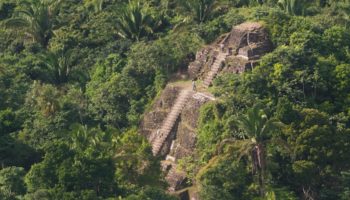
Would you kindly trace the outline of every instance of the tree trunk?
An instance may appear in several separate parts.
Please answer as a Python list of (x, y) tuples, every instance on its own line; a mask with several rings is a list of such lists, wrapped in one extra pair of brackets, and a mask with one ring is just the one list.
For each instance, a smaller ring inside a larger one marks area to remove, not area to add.
[(261, 197), (264, 197), (265, 196), (265, 192), (264, 177), (264, 173), (262, 169), (263, 168), (259, 168), (258, 172), (259, 182), (259, 193)]
[(265, 164), (265, 155), (264, 148), (262, 144), (257, 144), (254, 149), (256, 150), (254, 151), (256, 155), (257, 161), (258, 174), (259, 190), (260, 196), (263, 197), (265, 196), (265, 187), (264, 180)]

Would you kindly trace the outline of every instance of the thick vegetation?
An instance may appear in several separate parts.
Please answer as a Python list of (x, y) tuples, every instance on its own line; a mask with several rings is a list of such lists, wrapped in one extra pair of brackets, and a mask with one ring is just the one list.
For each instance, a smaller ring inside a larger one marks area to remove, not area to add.
[(142, 1), (112, 0), (0, 0), (0, 199), (8, 200), (61, 199), (67, 200), (124, 199), (177, 199), (165, 193), (166, 187), (158, 159), (152, 156), (150, 144), (136, 132), (141, 115), (172, 74), (185, 68), (195, 53), (201, 46), (214, 40), (221, 34), (229, 31), (232, 26), (247, 21), (261, 21), (268, 28), (274, 47), (273, 51), (262, 58), (260, 64), (242, 75), (226, 74), (216, 78), (212, 92), (220, 98), (219, 102), (206, 105), (202, 110), (199, 123), (196, 159), (190, 158), (182, 160), (184, 168), (193, 179), (202, 199), (349, 199), (350, 193), (350, 72), (350, 2), (346, 0), (178, 0), (146, 0)]

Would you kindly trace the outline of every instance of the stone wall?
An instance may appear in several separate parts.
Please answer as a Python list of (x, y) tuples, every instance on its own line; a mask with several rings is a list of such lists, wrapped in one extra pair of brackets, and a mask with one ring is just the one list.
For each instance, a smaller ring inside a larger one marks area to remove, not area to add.
[(199, 113), (201, 106), (210, 100), (209, 98), (202, 96), (197, 92), (188, 102), (184, 108), (181, 114), (179, 122), (177, 129), (176, 137), (174, 141), (173, 147), (170, 151), (169, 155), (175, 157), (176, 159), (180, 159), (187, 156), (191, 156), (195, 148), (196, 142), (196, 132), (199, 115)]
[[(224, 44), (224, 50), (230, 52), (230, 54), (226, 59), (225, 66), (222, 70), (226, 72), (241, 73), (252, 68), (252, 66), (256, 65), (261, 56), (272, 50), (272, 44), (269, 39), (267, 30), (264, 26), (259, 23), (255, 22), (247, 22), (234, 27), (232, 29), (230, 33), (220, 37), (220, 41)], [(207, 75), (210, 70), (210, 67), (219, 51), (219, 44), (220, 43), (216, 42), (211, 45), (205, 47), (198, 52), (197, 55), (203, 55), (202, 57), (198, 56), (196, 60), (189, 65), (189, 74), (191, 78), (197, 78), (203, 80)]]
[(180, 87), (168, 86), (163, 90), (163, 91), (161, 95), (158, 97), (156, 99), (149, 111), (144, 114), (143, 118), (139, 127), (139, 132), (143, 135), (148, 139), (150, 139), (153, 132), (154, 132), (158, 129), (159, 129), (162, 124), (162, 123), (170, 111), (181, 89)]
[[(193, 93), (186, 103), (181, 113), (173, 127), (171, 132), (164, 143), (159, 154), (163, 158), (162, 165), (163, 169), (167, 175), (166, 179), (169, 185), (169, 191), (175, 191), (181, 189), (187, 186), (186, 183), (184, 173), (177, 170), (176, 167), (178, 160), (188, 156), (192, 156), (196, 146), (196, 132), (200, 109), (203, 104), (213, 99), (210, 95), (197, 92), (198, 93)], [(146, 137), (151, 143), (152, 139), (152, 134), (156, 133), (157, 129), (159, 129), (170, 110), (175, 103), (177, 96), (182, 88), (179, 87), (167, 86), (159, 97), (157, 97), (153, 105), (149, 111), (145, 113), (139, 129), (140, 133)]]

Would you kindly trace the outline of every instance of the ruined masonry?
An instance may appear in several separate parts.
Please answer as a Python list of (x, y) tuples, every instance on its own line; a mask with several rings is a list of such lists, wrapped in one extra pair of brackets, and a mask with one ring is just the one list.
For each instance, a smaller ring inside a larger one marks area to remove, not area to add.
[(169, 134), (173, 127), (187, 100), (192, 92), (191, 90), (183, 90), (179, 95), (177, 98), (175, 103), (170, 112), (164, 121), (162, 127), (155, 132), (151, 139), (152, 149), (153, 155), (157, 155), (159, 152), (165, 141), (167, 137), (168, 138)]
[(215, 77), (219, 71), (222, 64), (225, 60), (228, 53), (224, 53), (220, 52), (217, 56), (214, 63), (212, 64), (211, 69), (207, 75), (204, 81), (204, 85), (207, 87), (209, 87), (212, 82), (212, 81)]
[[(177, 161), (188, 156), (195, 156), (194, 152), (196, 144), (196, 131), (200, 108), (204, 104), (215, 99), (205, 88), (209, 87), (216, 76), (220, 73), (235, 73), (240, 74), (247, 70), (252, 70), (258, 63), (260, 57), (271, 50), (272, 46), (266, 30), (261, 24), (253, 22), (249, 22), (233, 27), (231, 32), (222, 36), (214, 43), (205, 47), (197, 52), (195, 61), (191, 62), (188, 68), (188, 74), (191, 79), (196, 78), (202, 81), (202, 86), (200, 92), (193, 91), (190, 85), (184, 85), (168, 84), (159, 98), (157, 98), (151, 109), (144, 116), (140, 126), (140, 133), (148, 139), (152, 146), (153, 155), (163, 157), (162, 166), (163, 170), (166, 174), (166, 180), (169, 185), (168, 192), (175, 192), (187, 187), (186, 182), (186, 174), (177, 168)], [(185, 194), (192, 199), (198, 199), (197, 197), (190, 194)]]

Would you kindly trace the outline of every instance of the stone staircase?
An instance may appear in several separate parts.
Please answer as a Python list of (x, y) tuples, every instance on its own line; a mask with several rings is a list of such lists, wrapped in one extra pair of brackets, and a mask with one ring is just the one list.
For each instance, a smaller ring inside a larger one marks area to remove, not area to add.
[(170, 192), (174, 192), (180, 188), (177, 188), (178, 185), (181, 185), (181, 181), (182, 182), (184, 181), (186, 177), (185, 173), (178, 171), (177, 172), (176, 166), (174, 163), (171, 168), (165, 178), (167, 182), (169, 185), (168, 191)]
[(209, 87), (215, 77), (219, 71), (221, 66), (221, 64), (226, 58), (228, 54), (226, 53), (220, 52), (216, 58), (214, 63), (211, 65), (211, 69), (207, 76), (204, 80), (203, 84), (205, 87)]
[(152, 142), (152, 151), (153, 155), (157, 155), (161, 149), (164, 143), (168, 137), (174, 125), (184, 106), (186, 102), (192, 93), (192, 91), (187, 89), (188, 90), (183, 89), (180, 93), (175, 102), (170, 112), (165, 119), (161, 127), (158, 132), (155, 136)]
[(199, 92), (197, 92), (197, 93), (193, 95), (193, 98), (200, 100), (205, 100), (206, 98), (212, 100), (212, 101), (216, 100), (214, 96), (212, 95), (207, 94)]

